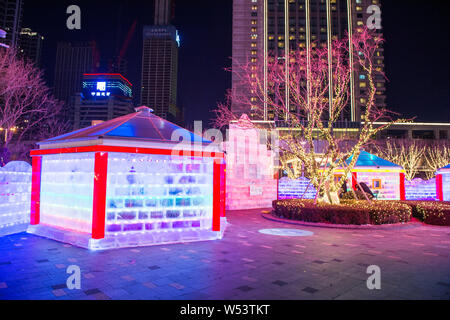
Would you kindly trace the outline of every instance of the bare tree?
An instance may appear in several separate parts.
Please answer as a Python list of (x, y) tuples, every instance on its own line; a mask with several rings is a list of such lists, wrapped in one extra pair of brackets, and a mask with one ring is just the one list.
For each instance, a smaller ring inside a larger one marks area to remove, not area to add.
[(435, 144), (429, 147), (425, 153), (425, 161), (426, 169), (425, 173), (428, 180), (434, 177), (436, 173), (436, 171), (443, 167), (448, 165), (450, 162), (450, 145), (447, 143), (438, 143), (440, 144)]
[(401, 166), (405, 169), (405, 176), (407, 180), (412, 180), (418, 173), (423, 163), (424, 156), (428, 147), (422, 141), (400, 139), (402, 140), (389, 140), (372, 146), (371, 150), (379, 156), (385, 159)]
[[(368, 29), (362, 29), (361, 32), (355, 33), (352, 39), (334, 40), (330, 49), (317, 45), (313, 48), (291, 51), (287, 57), (270, 55), (262, 58), (268, 59), (267, 76), (267, 83), (262, 72), (262, 65), (255, 67), (255, 63), (246, 63), (231, 71), (241, 80), (242, 88), (248, 88), (248, 95), (240, 95), (230, 92), (226, 103), (219, 104), (216, 112), (215, 127), (222, 127), (231, 121), (239, 118), (241, 114), (235, 114), (231, 111), (230, 104), (242, 105), (253, 111), (254, 115), (261, 118), (267, 113), (282, 122), (283, 129), (280, 134), (278, 147), (284, 159), (297, 159), (304, 167), (308, 177), (320, 195), (329, 195), (324, 201), (334, 202), (337, 197), (337, 192), (342, 186), (345, 180), (335, 181), (335, 172), (337, 168), (344, 168), (344, 177), (349, 176), (362, 149), (369, 143), (374, 135), (390, 126), (392, 124), (406, 120), (393, 120), (389, 111), (378, 106), (375, 99), (377, 91), (375, 84), (375, 76), (380, 73), (374, 65), (374, 57), (384, 40), (378, 35), (373, 35)], [(357, 136), (352, 144), (346, 143), (347, 139), (334, 134), (338, 125), (343, 118), (344, 109), (347, 107), (350, 95), (350, 78), (356, 67), (363, 71), (367, 80), (367, 101), (362, 111), (363, 121)], [(350, 64), (349, 54), (355, 56), (355, 65)], [(374, 123), (382, 120), (387, 124), (376, 127)], [(275, 123), (271, 123), (268, 129), (275, 129)], [(332, 63), (328, 62), (331, 55)], [(351, 157), (350, 163), (345, 162)]]
[(13, 49), (0, 50), (0, 127), (3, 134), (1, 145), (6, 150), (11, 143), (17, 144), (21, 144), (25, 137), (37, 137), (41, 130), (49, 120), (59, 121), (57, 117), (63, 105), (52, 96), (49, 89), (44, 83), (42, 72), (31, 63), (20, 59), (17, 54)]

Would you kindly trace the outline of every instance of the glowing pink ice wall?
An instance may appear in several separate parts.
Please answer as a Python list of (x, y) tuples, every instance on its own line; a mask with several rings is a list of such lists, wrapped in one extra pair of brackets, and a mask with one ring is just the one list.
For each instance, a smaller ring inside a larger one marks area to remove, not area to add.
[(235, 210), (257, 208), (270, 208), (272, 205), (272, 201), (277, 199), (277, 181), (274, 175), (274, 166), (275, 156), (273, 151), (268, 150), (267, 145), (261, 137), (261, 132), (253, 127), (248, 117), (244, 114), (238, 122), (230, 124), (228, 136), (228, 140), (225, 144), (227, 169), (226, 182), (226, 208), (229, 210)]

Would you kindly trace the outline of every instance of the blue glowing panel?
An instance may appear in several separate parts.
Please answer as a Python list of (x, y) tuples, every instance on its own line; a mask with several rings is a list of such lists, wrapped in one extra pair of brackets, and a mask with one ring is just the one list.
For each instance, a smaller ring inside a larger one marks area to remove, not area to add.
[(20, 161), (13, 161), (0, 168), (0, 236), (26, 231), (28, 225), (30, 220), (31, 192), (31, 167), (28, 163)]
[(311, 236), (315, 234), (312, 232), (303, 230), (295, 229), (276, 228), (274, 229), (265, 229), (259, 230), (260, 233), (269, 235), (282, 236), (296, 237), (305, 236)]

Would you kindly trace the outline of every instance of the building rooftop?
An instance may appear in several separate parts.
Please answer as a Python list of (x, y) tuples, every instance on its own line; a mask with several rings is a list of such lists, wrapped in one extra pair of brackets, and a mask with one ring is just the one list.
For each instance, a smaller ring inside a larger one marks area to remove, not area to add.
[[(402, 167), (398, 165), (387, 160), (381, 158), (375, 155), (369, 153), (365, 151), (361, 151), (360, 155), (359, 156), (355, 165), (355, 168), (360, 167), (383, 167), (402, 168)], [(353, 157), (350, 157), (350, 158), (346, 160), (347, 166), (351, 162)]]

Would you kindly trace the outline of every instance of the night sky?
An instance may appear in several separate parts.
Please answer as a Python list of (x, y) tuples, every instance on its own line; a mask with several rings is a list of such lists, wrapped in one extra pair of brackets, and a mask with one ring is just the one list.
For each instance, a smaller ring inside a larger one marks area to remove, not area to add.
[[(387, 41), (385, 48), (386, 75), (389, 79), (387, 96), (388, 107), (406, 117), (417, 117), (416, 121), (429, 121), (450, 122), (450, 1), (426, 0), (419, 1), (403, 0), (384, 0), (382, 4), (384, 35)], [(103, 0), (77, 1), (78, 0), (36, 1), (27, 0), (25, 4), (23, 26), (31, 28), (45, 36), (43, 56), (43, 64), (49, 84), (53, 83), (54, 64), (57, 41), (79, 41), (96, 40), (101, 52), (101, 71), (106, 71), (107, 61), (120, 50), (126, 35), (134, 20), (137, 19), (138, 25), (129, 47), (126, 57), (129, 62), (128, 77), (134, 86), (134, 93), (138, 96), (140, 73), (142, 38), (142, 25), (153, 23), (153, 1), (143, 1), (129, 0), (125, 1)], [(186, 121), (189, 126), (193, 120), (203, 120), (208, 122), (212, 115), (211, 111), (218, 101), (223, 100), (225, 92), (231, 85), (231, 74), (223, 69), (230, 66), (232, 35), (232, 0), (177, 0), (174, 24), (179, 30), (181, 38), (181, 47), (179, 53), (179, 84), (178, 105), (186, 109)], [(72, 4), (80, 5), (82, 12), (82, 31), (71, 31), (66, 28), (66, 8)]]

